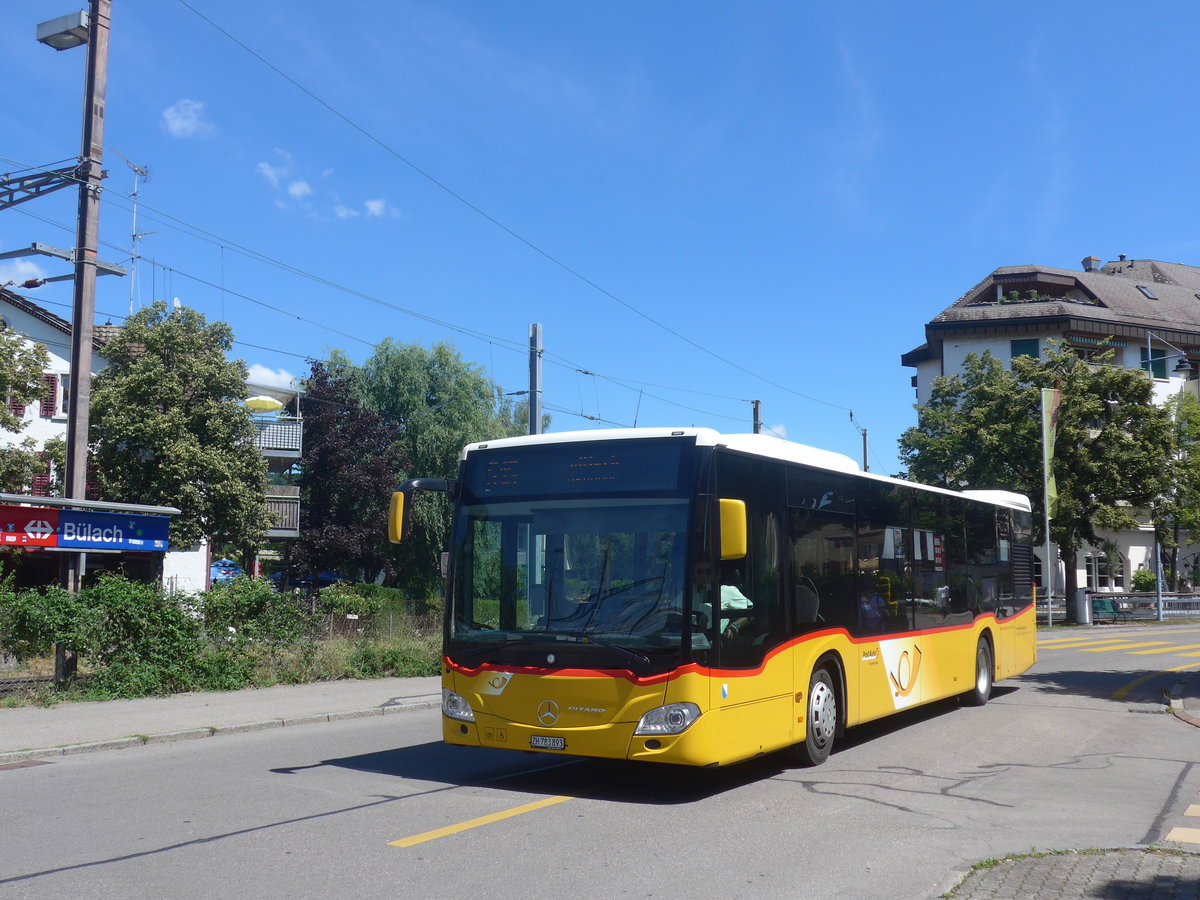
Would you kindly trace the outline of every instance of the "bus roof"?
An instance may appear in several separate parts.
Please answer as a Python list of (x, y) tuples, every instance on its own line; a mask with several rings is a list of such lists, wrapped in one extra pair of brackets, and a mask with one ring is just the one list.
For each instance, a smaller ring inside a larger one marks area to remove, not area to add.
[(498, 449), (544, 444), (590, 442), (675, 437), (694, 437), (698, 446), (722, 447), (757, 456), (794, 462), (812, 467), (954, 496), (963, 496), (979, 502), (1030, 512), (1030, 501), (1023, 495), (1005, 490), (968, 490), (960, 492), (862, 471), (854, 459), (846, 455), (761, 434), (725, 434), (709, 428), (646, 428), (602, 429), (527, 435), (468, 444), (463, 450), (462, 459), (477, 450)]

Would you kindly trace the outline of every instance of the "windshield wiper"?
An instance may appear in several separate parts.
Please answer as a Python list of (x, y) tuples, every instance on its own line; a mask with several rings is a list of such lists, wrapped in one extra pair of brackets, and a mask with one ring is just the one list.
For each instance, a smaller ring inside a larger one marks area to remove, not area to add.
[(538, 633), (545, 636), (542, 640), (532, 640), (528, 638), (511, 639), (478, 646), (455, 650), (452, 655), (453, 659), (460, 664), (468, 665), (472, 662), (485, 662), (487, 657), (493, 653), (509, 647), (518, 645), (531, 647), (536, 644), (559, 641), (563, 638), (573, 638), (577, 641), (592, 643), (617, 652), (626, 660), (631, 661), (648, 670), (654, 664), (648, 656), (628, 649), (601, 637), (581, 631), (566, 631), (550, 630)]
[(621, 646), (611, 641), (583, 631), (552, 631), (551, 634), (573, 637), (582, 642), (590, 642), (618, 652), (622, 657), (635, 662), (647, 669), (653, 665), (651, 659), (645, 655)]
[(477, 661), (486, 661), (482, 658), (492, 653), (511, 646), (527, 644), (527, 639), (511, 639), (454, 651), (455, 662), (464, 663), (464, 659), (474, 659), (478, 657)]

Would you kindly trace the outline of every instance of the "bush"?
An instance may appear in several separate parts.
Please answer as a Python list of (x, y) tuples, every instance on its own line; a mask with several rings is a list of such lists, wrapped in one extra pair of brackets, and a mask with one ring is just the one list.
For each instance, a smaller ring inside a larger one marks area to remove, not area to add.
[(132, 582), (120, 576), (103, 573), (95, 584), (80, 593), (87, 608), (76, 636), (75, 649), (91, 660), (95, 668), (89, 690), (101, 696), (130, 697), (186, 691), (195, 686), (201, 625), (173, 598), (167, 596), (160, 585)]
[[(158, 584), (133, 583), (118, 575), (102, 574), (95, 583), (74, 596), (57, 587), (25, 591), (14, 591), (11, 579), (0, 582), (0, 649), (8, 649), (24, 661), (49, 656), (57, 642), (78, 651), (88, 679), (80, 695), (93, 699), (142, 696), (194, 690), (232, 690), (250, 686), (338, 679), (438, 674), (440, 659), (440, 617), (412, 614), (428, 608), (424, 601), (412, 602), (402, 591), (370, 585), (338, 585), (324, 591), (317, 611), (298, 595), (277, 592), (269, 582), (241, 577), (199, 596), (168, 596)], [(322, 634), (319, 623), (323, 616), (355, 626), (346, 638)]]
[(1143, 568), (1137, 570), (1133, 573), (1132, 580), (1133, 590), (1140, 592), (1147, 592), (1156, 590), (1157, 578), (1152, 570)]
[(309, 609), (307, 601), (293, 594), (277, 592), (270, 581), (239, 576), (231, 582), (215, 585), (202, 600), (203, 617), (206, 631), (210, 639), (217, 643), (243, 645), (248, 640), (276, 647), (292, 644), (315, 631), (317, 619)]
[(80, 624), (86, 610), (86, 603), (81, 596), (70, 594), (58, 586), (49, 586), (41, 590), (13, 590), (11, 576), (0, 582), (0, 648), (9, 651), (22, 661), (49, 655), (55, 643), (74, 644)]

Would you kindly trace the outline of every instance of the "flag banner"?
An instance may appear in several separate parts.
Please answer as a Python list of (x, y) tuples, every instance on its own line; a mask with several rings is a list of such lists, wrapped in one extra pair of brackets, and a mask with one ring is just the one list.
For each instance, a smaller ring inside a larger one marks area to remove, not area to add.
[(1061, 390), (1049, 389), (1041, 389), (1043, 456), (1043, 467), (1045, 482), (1047, 503), (1050, 517), (1054, 517), (1057, 513), (1058, 499), (1053, 467), (1054, 450), (1062, 395)]

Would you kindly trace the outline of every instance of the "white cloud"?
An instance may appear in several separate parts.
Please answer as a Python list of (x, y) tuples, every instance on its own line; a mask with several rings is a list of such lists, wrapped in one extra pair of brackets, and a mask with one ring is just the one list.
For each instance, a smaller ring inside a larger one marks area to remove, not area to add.
[(268, 387), (291, 388), (296, 386), (296, 377), (286, 370), (273, 370), (258, 364), (253, 364), (248, 367), (248, 383)]
[(275, 167), (265, 162), (259, 162), (257, 168), (260, 174), (274, 187), (278, 187), (280, 181), (287, 173), (286, 167)]
[(0, 286), (12, 282), (19, 286), (27, 280), (45, 278), (49, 273), (35, 262), (25, 259), (18, 258), (0, 262)]
[(786, 425), (780, 424), (775, 425), (766, 426), (765, 431), (769, 434), (783, 439), (787, 439), (788, 433)]
[(182, 99), (163, 111), (162, 116), (162, 124), (165, 130), (171, 135), (178, 138), (187, 138), (208, 133), (213, 130), (213, 126), (204, 119), (204, 103), (188, 99)]
[(389, 206), (383, 198), (377, 199), (365, 200), (364, 205), (367, 217), (382, 217), (384, 216), (395, 217), (399, 215), (399, 211), (393, 207)]
[(359, 212), (339, 202), (334, 204), (334, 214), (340, 219), (347, 219), (356, 217), (360, 215)]
[(293, 198), (300, 199), (312, 194), (312, 189), (306, 181), (300, 180), (296, 180), (291, 183), (288, 188), (288, 192)]

